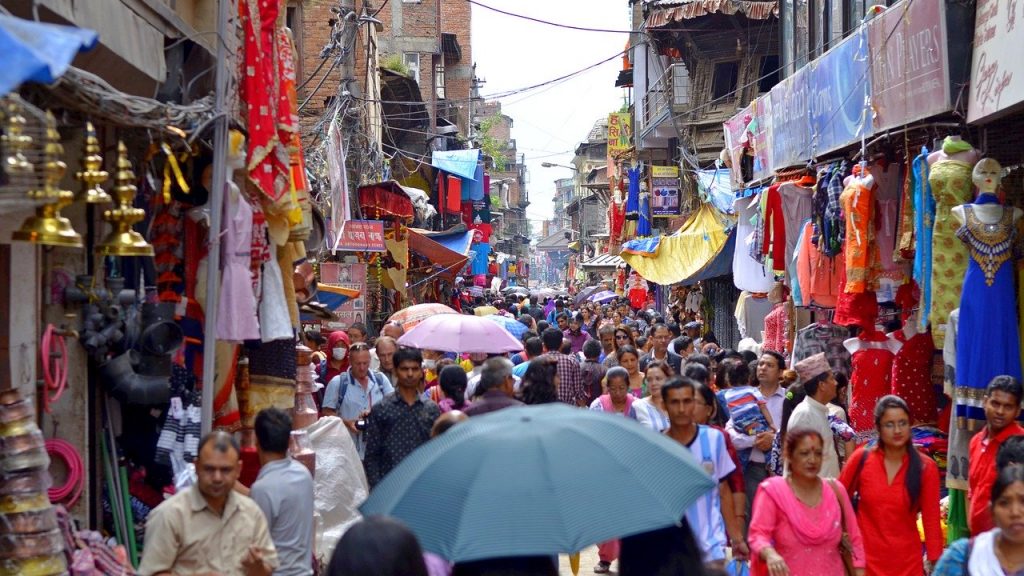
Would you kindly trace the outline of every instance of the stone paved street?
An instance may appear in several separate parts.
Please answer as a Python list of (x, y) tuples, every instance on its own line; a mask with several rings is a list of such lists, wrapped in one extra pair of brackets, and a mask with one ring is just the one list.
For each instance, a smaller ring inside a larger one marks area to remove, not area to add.
[[(579, 575), (584, 576), (593, 575), (593, 568), (599, 562), (596, 544), (582, 551), (581, 556)], [(560, 556), (559, 568), (560, 576), (572, 576), (568, 555)], [(613, 562), (611, 575), (617, 574), (617, 562)]]

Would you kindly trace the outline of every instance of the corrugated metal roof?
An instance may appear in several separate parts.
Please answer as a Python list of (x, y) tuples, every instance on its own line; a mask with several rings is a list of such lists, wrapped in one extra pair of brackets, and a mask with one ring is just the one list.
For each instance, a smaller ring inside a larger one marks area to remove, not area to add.
[(617, 255), (607, 254), (602, 254), (581, 263), (581, 266), (585, 268), (616, 268), (620, 265), (624, 265), (625, 264), (621, 257)]
[(740, 13), (751, 19), (758, 20), (765, 20), (773, 16), (778, 18), (778, 0), (653, 0), (646, 5), (652, 10), (646, 23), (646, 29), (655, 28), (663, 26), (672, 22), (697, 18), (717, 13), (732, 15)]

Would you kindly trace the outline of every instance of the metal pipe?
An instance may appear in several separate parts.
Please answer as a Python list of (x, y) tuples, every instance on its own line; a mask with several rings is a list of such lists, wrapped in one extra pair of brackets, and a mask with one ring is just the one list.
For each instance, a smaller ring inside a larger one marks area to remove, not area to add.
[(207, 294), (204, 328), (203, 367), (203, 381), (201, 397), (201, 427), (203, 436), (212, 430), (216, 357), (216, 323), (220, 283), (220, 245), (223, 205), (228, 175), (227, 167), (228, 125), (229, 117), (225, 109), (230, 79), (228, 41), (234, 43), (234, 32), (228, 34), (231, 0), (220, 0), (217, 24), (217, 64), (215, 80), (215, 108), (216, 120), (213, 143), (214, 154), (210, 196), (211, 217), (208, 237)]

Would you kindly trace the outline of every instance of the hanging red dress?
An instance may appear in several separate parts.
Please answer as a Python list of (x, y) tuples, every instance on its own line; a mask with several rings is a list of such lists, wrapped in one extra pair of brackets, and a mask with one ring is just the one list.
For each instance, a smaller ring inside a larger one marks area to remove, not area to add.
[(895, 356), (892, 368), (892, 393), (904, 399), (908, 404), (912, 423), (936, 423), (937, 414), (936, 393), (933, 388), (931, 378), (932, 359), (934, 354), (934, 345), (930, 331), (915, 334), (908, 339), (902, 330), (890, 334), (903, 344)]
[(851, 402), (849, 412), (849, 422), (859, 439), (869, 438), (875, 429), (873, 412), (878, 399), (892, 393), (891, 376), (894, 359), (901, 346), (899, 341), (875, 330), (862, 333), (859, 337), (847, 340), (844, 344), (851, 353), (852, 374), (850, 378)]
[(239, 0), (239, 11), (243, 29), (243, 50), (244, 56), (241, 73), (240, 96), (245, 105), (246, 128), (248, 132), (247, 170), (250, 181), (267, 197), (276, 202), (288, 191), (289, 161), (281, 145), (276, 121), (278, 110), (280, 87), (278, 81), (276, 23), (280, 9), (280, 2), (264, 0)]
[(777, 303), (765, 318), (764, 323), (764, 337), (763, 350), (774, 351), (784, 355), (786, 351), (786, 326), (787, 312), (784, 303)]

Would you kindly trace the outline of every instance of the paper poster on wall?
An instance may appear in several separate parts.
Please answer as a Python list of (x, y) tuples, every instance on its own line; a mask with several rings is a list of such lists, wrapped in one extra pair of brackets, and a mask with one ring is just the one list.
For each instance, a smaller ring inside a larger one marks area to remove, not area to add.
[(675, 166), (651, 166), (651, 216), (656, 217), (671, 217), (680, 214), (680, 183), (679, 168)]
[(366, 323), (366, 314), (365, 297), (367, 273), (367, 265), (359, 263), (345, 263), (328, 262), (320, 264), (320, 283), (336, 285), (360, 291), (360, 296), (346, 302), (334, 310), (336, 321), (325, 322), (326, 327), (334, 329), (346, 329), (355, 323)]

